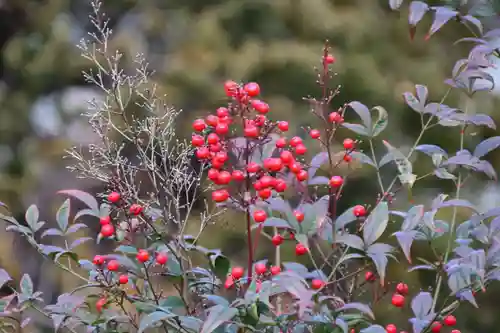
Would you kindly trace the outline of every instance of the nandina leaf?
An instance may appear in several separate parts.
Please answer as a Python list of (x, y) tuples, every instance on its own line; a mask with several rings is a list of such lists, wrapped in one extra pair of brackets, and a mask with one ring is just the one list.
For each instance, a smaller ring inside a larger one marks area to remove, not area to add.
[(394, 233), (406, 258), (410, 264), (412, 263), (411, 256), (411, 247), (414, 240), (418, 232), (419, 231), (413, 230), (410, 230), (406, 231), (399, 231)]
[(39, 217), (39, 211), (37, 206), (35, 205), (30, 205), (25, 214), (25, 218), (28, 225), (32, 230), (35, 230)]
[(344, 305), (337, 310), (339, 311), (343, 311), (353, 309), (357, 310), (369, 316), (370, 318), (375, 319), (374, 313), (373, 312), (368, 305), (362, 303), (352, 302), (354, 303), (349, 303)]
[(362, 125), (358, 124), (348, 123), (349, 122), (345, 122), (341, 124), (343, 125), (342, 126), (350, 130), (359, 135), (366, 136), (370, 136), (370, 133), (368, 129)]
[(335, 223), (335, 230), (340, 230), (345, 228), (347, 224), (348, 224), (357, 220), (356, 216), (354, 214), (354, 207), (352, 207), (347, 210), (343, 212), (340, 216), (337, 217), (334, 223)]
[(94, 212), (95, 216), (99, 216), (99, 208), (97, 200), (91, 195), (88, 193), (83, 191), (77, 190), (62, 190), (57, 193), (64, 194), (65, 194), (73, 197), (81, 201), (86, 204), (88, 208), (89, 208)]
[(359, 236), (351, 234), (345, 233), (340, 235), (336, 235), (334, 241), (336, 243), (341, 243), (350, 247), (360, 250), (364, 251), (365, 245), (363, 241)]
[(239, 311), (235, 308), (227, 307), (219, 304), (212, 307), (208, 309), (209, 314), (204, 322), (202, 327), (200, 333), (211, 333), (215, 331), (215, 330), (226, 322), (232, 319)]
[(361, 119), (364, 126), (367, 130), (367, 134), (371, 136), (370, 130), (371, 132), (372, 124), (372, 119), (370, 111), (367, 106), (357, 101), (353, 101), (348, 104), (348, 106), (352, 108), (358, 115)]
[(379, 325), (372, 325), (368, 327), (361, 330), (360, 329), (360, 333), (386, 333), (386, 329), (383, 327)]
[(412, 187), (416, 179), (416, 175), (412, 174), (412, 165), (408, 158), (386, 141), (384, 140), (383, 142), (387, 149), (389, 154), (392, 156), (392, 160), (396, 163), (399, 173), (399, 178), (402, 184), (406, 185), (410, 188)]
[(403, 0), (389, 0), (389, 5), (392, 10), (396, 10), (399, 9), (403, 2)]
[(416, 296), (414, 297), (411, 303), (411, 307), (414, 314), (416, 318), (420, 319), (424, 319), (430, 313), (433, 299), (431, 294), (428, 292), (421, 292)]
[(418, 206), (413, 206), (408, 212), (406, 215), (402, 225), (401, 228), (402, 231), (407, 231), (415, 229), (422, 221), (425, 212), (424, 207), (423, 205), (416, 205)]
[(500, 147), (500, 136), (494, 136), (496, 137), (491, 137), (483, 141), (477, 145), (473, 153), (474, 158), (475, 157), (480, 158), (486, 155), (490, 152)]
[(436, 32), (445, 24), (452, 18), (457, 16), (458, 12), (455, 11), (450, 8), (443, 6), (439, 6), (434, 8), (434, 14), (435, 12), (434, 20), (428, 34), (430, 36)]
[(65, 232), (67, 228), (69, 223), (70, 205), (70, 200), (68, 199), (67, 198), (59, 208), (56, 215), (56, 220), (61, 231)]
[(378, 106), (372, 108), (378, 112), (378, 116), (377, 120), (373, 126), (372, 131), (372, 136), (375, 137), (377, 136), (387, 127), (388, 123), (388, 114), (384, 107)]
[(5, 269), (0, 268), (0, 288), (2, 288), (7, 282), (12, 280), (12, 279), (8, 273)]
[(414, 26), (423, 18), (424, 14), (428, 11), (429, 7), (427, 4), (421, 1), (413, 1), (410, 3), (409, 10), (409, 17), (408, 19), (410, 26)]
[(175, 317), (174, 313), (170, 313), (162, 311), (155, 311), (143, 317), (142, 318), (139, 325), (138, 333), (143, 333), (146, 329), (150, 328), (157, 323), (166, 320), (166, 319)]
[(388, 223), (389, 218), (389, 214), (388, 205), (386, 202), (380, 202), (371, 213), (368, 217), (363, 227), (363, 237), (365, 245), (371, 245), (382, 235), (386, 228)]
[(30, 276), (28, 274), (24, 274), (21, 279), (20, 284), (20, 289), (21, 293), (25, 296), (30, 297), (33, 295), (34, 289), (33, 283)]

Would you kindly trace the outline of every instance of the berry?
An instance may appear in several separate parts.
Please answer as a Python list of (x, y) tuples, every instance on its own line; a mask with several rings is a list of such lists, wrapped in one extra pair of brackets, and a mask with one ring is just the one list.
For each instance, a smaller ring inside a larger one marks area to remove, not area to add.
[(210, 133), (207, 137), (207, 143), (213, 145), (217, 144), (219, 141), (219, 136), (215, 133)]
[(265, 114), (269, 112), (269, 105), (266, 103), (260, 100), (253, 100), (251, 103), (253, 108), (259, 113), (261, 114)]
[(237, 83), (231, 80), (229, 80), (224, 83), (224, 89), (226, 93), (227, 96), (230, 97), (235, 96), (236, 93), (239, 86)]
[(221, 160), (215, 157), (213, 157), (211, 163), (211, 167), (215, 169), (220, 169), (224, 166), (224, 162)]
[(408, 289), (409, 289), (407, 284), (403, 283), (398, 283), (396, 287), (396, 292), (402, 295), (407, 295), (408, 293)]
[(342, 116), (337, 112), (333, 112), (329, 114), (329, 121), (337, 124), (342, 122), (343, 120)]
[(261, 114), (259, 115), (257, 115), (255, 119), (255, 125), (260, 127), (265, 125), (265, 124), (267, 120), (266, 116)]
[(119, 284), (127, 284), (129, 280), (128, 275), (120, 275), (119, 278)]
[(132, 204), (129, 209), (130, 213), (134, 215), (135, 216), (137, 216), (141, 214), (143, 210), (143, 207), (141, 205), (137, 204)]
[(115, 229), (113, 225), (111, 224), (101, 225), (101, 230), (100, 232), (103, 237), (111, 237), (114, 233)]
[(100, 220), (100, 224), (102, 225), (106, 225), (111, 223), (111, 219), (110, 216), (103, 216), (105, 217), (101, 217)]
[(214, 201), (219, 203), (224, 202), (229, 198), (229, 193), (228, 191), (224, 189), (220, 189), (213, 192), (212, 193), (212, 198)]
[(270, 269), (271, 274), (274, 275), (278, 275), (281, 271), (281, 267), (279, 266), (272, 266)]
[[(265, 188), (274, 187), (274, 186), (276, 182), (275, 178), (272, 177), (267, 175), (263, 175), (259, 180), (259, 181), (264, 189)], [(281, 164), (281, 161), (280, 162)]]
[(259, 191), (263, 189), (264, 187), (261, 181), (256, 181), (258, 182), (255, 182), (253, 186), (256, 191)]
[(288, 131), (289, 127), (289, 126), (288, 122), (284, 121), (280, 121), (278, 124), (278, 128), (282, 131), (284, 132)]
[(118, 261), (116, 260), (112, 260), (110, 261), (109, 261), (107, 265), (107, 269), (110, 271), (117, 271), (119, 269), (119, 265), (120, 266)]
[(348, 150), (352, 150), (354, 147), (354, 141), (351, 139), (350, 138), (346, 138), (343, 142), (343, 145), (344, 149)]
[(210, 154), (210, 152), (208, 148), (206, 147), (201, 147), (196, 150), (196, 157), (199, 159), (205, 159), (209, 158)]
[(136, 256), (137, 260), (142, 263), (144, 263), (148, 261), (149, 259), (149, 255), (148, 251), (144, 250), (139, 250)]
[(333, 176), (330, 178), (329, 185), (332, 187), (337, 188), (341, 186), (342, 186), (343, 182), (343, 178), (340, 176)]
[(331, 64), (335, 63), (336, 60), (334, 56), (329, 54), (329, 55), (326, 56), (324, 60), (326, 64)]
[(280, 157), (281, 161), (286, 164), (287, 164), (293, 161), (293, 155), (290, 151), (286, 150), (285, 150), (281, 152)]
[(230, 289), (234, 284), (234, 279), (230, 276), (229, 275), (226, 279), (224, 286), (225, 289)]
[(283, 237), (281, 235), (277, 234), (272, 237), (272, 243), (276, 246), (278, 246), (282, 244), (283, 242)]
[(433, 321), (431, 328), (431, 332), (435, 333), (439, 333), (441, 331), (442, 325), (440, 322), (435, 321), (434, 323)]
[(102, 312), (103, 307), (106, 305), (107, 301), (107, 299), (103, 297), (101, 298), (97, 301), (95, 305), (98, 312)]
[(356, 205), (353, 210), (353, 214), (357, 217), (362, 217), (366, 215), (366, 208), (364, 206), (360, 205)]
[(292, 147), (296, 147), (301, 144), (302, 144), (302, 139), (300, 137), (296, 136), (294, 137), (290, 140), (290, 144)]
[(295, 149), (295, 153), (299, 155), (304, 155), (307, 151), (307, 149), (305, 145), (301, 144), (297, 145)]
[(233, 279), (238, 280), (242, 278), (244, 274), (244, 269), (241, 267), (233, 267), (231, 271), (231, 275)]
[(461, 333), (461, 331), (456, 329), (455, 329), (450, 332), (452, 333)]
[(204, 142), (204, 138), (202, 136), (198, 135), (193, 135), (191, 140), (191, 144), (196, 147), (198, 147), (203, 146)]
[(213, 168), (208, 170), (208, 178), (213, 181), (218, 181), (219, 173), (220, 172), (216, 169)]
[(232, 172), (232, 176), (233, 180), (238, 181), (243, 181), (245, 178), (245, 176), (243, 172), (239, 170), (235, 170)]
[(260, 93), (260, 86), (256, 83), (254, 82), (250, 82), (245, 85), (243, 89), (249, 95), (247, 96), (253, 97), (258, 96)]
[(399, 294), (394, 294), (391, 301), (394, 306), (399, 308), (403, 307), (405, 302), (405, 298), (403, 295)]
[(276, 191), (280, 193), (285, 191), (287, 187), (287, 185), (285, 181), (281, 179), (278, 179), (277, 181), (276, 179), (276, 183), (274, 187)]
[(308, 250), (304, 245), (299, 243), (299, 244), (296, 245), (295, 251), (296, 255), (300, 256), (306, 254)]
[(276, 142), (276, 147), (278, 148), (282, 148), (286, 147), (287, 143), (286, 138), (280, 137), (282, 138), (278, 138)]
[(258, 137), (259, 133), (259, 129), (255, 126), (253, 125), (249, 125), (251, 126), (246, 126), (244, 130), (244, 136), (250, 138), (254, 138)]
[(445, 317), (443, 321), (446, 326), (452, 326), (456, 325), (457, 319), (456, 321), (456, 317), (452, 315), (449, 315)]
[(158, 265), (162, 265), (166, 264), (168, 260), (168, 256), (164, 253), (158, 253), (155, 258), (156, 262)]
[(206, 124), (210, 126), (215, 127), (218, 123), (219, 122), (219, 118), (217, 116), (210, 114), (205, 119)]
[(255, 222), (260, 223), (264, 222), (267, 218), (267, 215), (265, 211), (261, 210), (257, 210), (253, 213), (253, 217), (255, 221)]
[(290, 171), (291, 171), (296, 174), (298, 174), (301, 170), (302, 172), (302, 168), (300, 164), (301, 163), (295, 162), (294, 162), (289, 165)]
[(266, 273), (267, 269), (266, 265), (262, 263), (259, 263), (255, 264), (255, 270), (256, 274), (257, 274), (261, 275)]
[(202, 119), (197, 119), (193, 122), (192, 126), (195, 131), (199, 131), (199, 132), (203, 131), (206, 127), (206, 124), (204, 120)]
[(229, 184), (229, 181), (230, 183), (232, 176), (230, 175), (232, 174), (227, 171), (221, 171), (218, 176), (217, 182), (219, 183), (217, 184), (223, 184), (221, 185)]
[(393, 324), (388, 324), (385, 328), (387, 333), (397, 333), (397, 329), (395, 325)]
[(224, 163), (225, 162), (228, 160), (228, 156), (226, 152), (220, 152), (215, 155), (215, 157), (218, 161), (219, 160)]
[(105, 259), (104, 258), (103, 256), (97, 255), (95, 256), (94, 256), (93, 260), (93, 264), (98, 266), (104, 264)]
[(108, 196), (108, 200), (112, 203), (117, 203), (120, 199), (121, 197), (119, 193), (117, 192), (111, 192)]
[(265, 200), (266, 199), (267, 199), (272, 196), (272, 191), (270, 189), (266, 188), (265, 188), (259, 191), (259, 197)]
[(247, 166), (246, 168), (248, 173), (257, 173), (260, 169), (260, 165), (255, 162), (250, 162)]
[(300, 170), (298, 174), (297, 172), (297, 179), (300, 181), (304, 181), (308, 179), (308, 172), (305, 170)]
[(264, 162), (264, 167), (270, 171), (277, 172), (281, 170), (283, 166), (282, 160), (279, 158), (267, 158)]
[(225, 107), (219, 107), (216, 111), (217, 117), (219, 118), (228, 117), (229, 115), (229, 110)]
[(299, 211), (295, 211), (294, 213), (295, 217), (299, 223), (303, 221), (304, 219), (304, 213)]
[(321, 132), (320, 131), (316, 129), (312, 129), (309, 133), (311, 138), (313, 139), (317, 139), (320, 138), (321, 134)]
[(216, 125), (215, 132), (219, 135), (224, 135), (228, 133), (229, 132), (229, 128), (228, 124), (224, 123), (220, 123)]
[(348, 163), (352, 160), (352, 157), (350, 155), (346, 154), (343, 156), (343, 160)]
[(320, 289), (324, 286), (324, 282), (322, 280), (318, 279), (313, 279), (311, 285), (312, 289), (316, 290)]
[(367, 271), (365, 274), (365, 281), (370, 282), (371, 282), (375, 281), (376, 277), (374, 273), (370, 271)]

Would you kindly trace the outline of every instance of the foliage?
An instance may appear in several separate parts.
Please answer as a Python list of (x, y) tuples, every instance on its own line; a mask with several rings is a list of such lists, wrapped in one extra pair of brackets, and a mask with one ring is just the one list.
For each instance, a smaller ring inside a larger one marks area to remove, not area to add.
[[(307, 99), (312, 117), (320, 129), (307, 128), (311, 141), (296, 136), (287, 140), (288, 122), (269, 119), (270, 106), (259, 98), (260, 86), (254, 82), (242, 84), (228, 80), (223, 86), (230, 102), (205, 118), (194, 120), (191, 144), (177, 139), (174, 127), (179, 112), (167, 106), (149, 80), (151, 74), (145, 59), (137, 55), (135, 68), (121, 68), (122, 53), (109, 48), (110, 31), (99, 1), (94, 0), (91, 21), (97, 31), (79, 45), (84, 57), (94, 62), (96, 69), (83, 74), (86, 80), (100, 88), (107, 98), (90, 102), (89, 123), (102, 142), (83, 155), (78, 148), (67, 152), (74, 162), (71, 168), (80, 176), (105, 182), (110, 191), (97, 197), (76, 189), (61, 191), (67, 198), (56, 212), (56, 228), (46, 228), (35, 205), (28, 207), (23, 224), (7, 214), (1, 217), (9, 224), (6, 230), (22, 234), (41, 255), (82, 283), (58, 298), (56, 304), (45, 305), (29, 274), (24, 274), (18, 286), (13, 286), (8, 272), (0, 269), (0, 284), (13, 292), (2, 300), (2, 330), (15, 330), (28, 324), (20, 315), (31, 308), (51, 319), (56, 330), (99, 332), (163, 331), (168, 332), (350, 332), (373, 333), (393, 330), (378, 323), (373, 312), (377, 303), (387, 301), (388, 286), (395, 282), (386, 273), (390, 260), (407, 260), (411, 266), (408, 271), (426, 270), (436, 273), (432, 292), (413, 291), (410, 305), (414, 316), (407, 319), (414, 333), (436, 331), (437, 325), (452, 323), (451, 314), (465, 301), (477, 307), (475, 293), (500, 278), (498, 261), (500, 208), (482, 211), (461, 196), (461, 188), (477, 174), (496, 180), (496, 172), (485, 156), (500, 146), (500, 137), (490, 137), (471, 149), (465, 148), (464, 139), (470, 129), (479, 126), (496, 127), (490, 116), (445, 105), (448, 93), (438, 102), (431, 102), (426, 85), (415, 85), (415, 91), (403, 94), (408, 107), (420, 115), (422, 130), (408, 154), (382, 138), (390, 114), (381, 106), (369, 107), (356, 100), (338, 107), (332, 106), (342, 87), (332, 87), (334, 58), (326, 44), (317, 77), (322, 96)], [(474, 43), (467, 59), (458, 60), (446, 84), (471, 100), (494, 87), (494, 79), (486, 71), (499, 53), (490, 41), (500, 30), (484, 31), (480, 19), (449, 7), (431, 6), (421, 1), (411, 1), (409, 7), (410, 37), (425, 14), (435, 15), (427, 37), (434, 34), (453, 18), (466, 26), (473, 36), (460, 40)], [(218, 249), (208, 249), (200, 244), (200, 235), (227, 209), (240, 213), (247, 227), (247, 267), (236, 266)], [(374, 168), (379, 187), (376, 200), (340, 212), (338, 206), (356, 161)], [(428, 205), (414, 205), (406, 210), (398, 210), (393, 202), (399, 192), (406, 192), (411, 201), (417, 181), (431, 177), (454, 184), (454, 195), (440, 194)], [(455, 153), (421, 141), (424, 133), (435, 126), (458, 127), (459, 148)], [(113, 253), (95, 255), (92, 261), (79, 257), (76, 247), (92, 241), (116, 244)], [(69, 244), (67, 237), (88, 227), (78, 221), (83, 215), (98, 218), (102, 229), (96, 237), (80, 237)], [(415, 175), (410, 158), (418, 152), (430, 157), (434, 169), (426, 175)], [(276, 246), (274, 259), (254, 261), (255, 250), (262, 235)], [(294, 243), (297, 257), (306, 256), (313, 270), (297, 262), (281, 262), (284, 241)], [(209, 190), (216, 207), (204, 201), (196, 235), (191, 235), (193, 210)], [(431, 246), (434, 258), (414, 258), (411, 250), (414, 242)], [(403, 283), (397, 285), (391, 303), (402, 308), (409, 288)], [(344, 139), (342, 149), (337, 149), (341, 127), (358, 135), (358, 140)], [(383, 167), (393, 164), (397, 169), (389, 182), (380, 171)], [(125, 158), (121, 151), (131, 144), (138, 157), (134, 160)], [(446, 238), (446, 250), (440, 255), (435, 249), (436, 240)], [(166, 280), (177, 293), (168, 295), (158, 284)], [(75, 213), (71, 209), (72, 198), (87, 206)], [(452, 208), (450, 221), (439, 219), (440, 211)], [(308, 159), (307, 142), (321, 150)], [(469, 211), (468, 220), (459, 221), (458, 209)], [(388, 152), (379, 157), (373, 146), (381, 144)], [(388, 1), (392, 9), (400, 8), (404, 1)], [(366, 153), (357, 148), (365, 141), (371, 149)], [(142, 114), (131, 116), (131, 108), (141, 108)], [(356, 122), (343, 121), (354, 114), (360, 119)], [(341, 166), (347, 166), (348, 173), (340, 174)]]

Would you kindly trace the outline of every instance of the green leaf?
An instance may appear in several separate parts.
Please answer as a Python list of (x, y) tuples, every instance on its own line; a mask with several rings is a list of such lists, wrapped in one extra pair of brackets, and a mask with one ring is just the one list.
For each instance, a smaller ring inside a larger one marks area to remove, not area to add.
[(26, 296), (30, 296), (33, 295), (34, 289), (33, 283), (29, 275), (28, 274), (24, 274), (20, 282), (20, 289), (22, 294)]
[(39, 211), (37, 206), (35, 205), (31, 205), (27, 210), (25, 214), (25, 218), (27, 223), (30, 228), (30, 229), (35, 230), (39, 217)]
[(389, 217), (389, 213), (388, 204), (385, 202), (380, 202), (371, 213), (367, 219), (363, 227), (363, 238), (366, 245), (368, 246), (372, 244), (382, 235), (386, 228), (388, 223)]
[(142, 333), (143, 332), (157, 323), (166, 319), (174, 317), (174, 315), (173, 314), (161, 311), (155, 311), (145, 316), (141, 319), (138, 331), (138, 333)]
[(377, 106), (372, 109), (378, 111), (378, 118), (374, 125), (373, 126), (372, 132), (372, 136), (375, 137), (378, 135), (387, 127), (388, 123), (388, 114), (384, 107), (378, 106)]
[(67, 198), (59, 208), (56, 215), (56, 220), (61, 231), (65, 232), (67, 228), (69, 223), (70, 205), (70, 200), (68, 199)]
[(115, 250), (115, 252), (121, 252), (125, 254), (136, 255), (138, 252), (137, 248), (133, 246), (125, 245), (119, 245)]
[(160, 307), (167, 308), (173, 308), (171, 309), (180, 308), (184, 308), (185, 305), (181, 298), (177, 296), (168, 296), (168, 297), (160, 302)]
[(366, 136), (370, 136), (368, 129), (362, 125), (358, 124), (344, 122), (343, 124), (342, 122), (342, 126), (350, 130), (359, 135)]
[(232, 319), (238, 312), (237, 308), (232, 308), (226, 307), (222, 305), (215, 305), (209, 309), (209, 314), (205, 321), (203, 325), (200, 333), (211, 333), (215, 331), (219, 327), (226, 322)]
[(217, 277), (221, 278), (225, 278), (227, 275), (229, 271), (230, 267), (230, 262), (228, 258), (219, 253), (211, 253), (209, 254), (210, 264), (212, 269)]

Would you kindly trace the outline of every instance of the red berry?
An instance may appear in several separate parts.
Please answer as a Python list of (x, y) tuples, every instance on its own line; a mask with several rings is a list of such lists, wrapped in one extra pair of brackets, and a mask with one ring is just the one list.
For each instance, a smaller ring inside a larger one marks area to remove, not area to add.
[(220, 169), (224, 166), (224, 162), (219, 159), (215, 157), (213, 157), (211, 163), (211, 167), (215, 169)]
[(144, 250), (139, 250), (136, 256), (137, 260), (142, 263), (147, 262), (149, 259), (149, 255), (148, 251)]
[(120, 199), (121, 197), (119, 193), (117, 192), (111, 192), (108, 196), (108, 200), (112, 203), (117, 203)]
[(119, 284), (127, 284), (129, 280), (128, 275), (120, 275), (119, 278)]
[(302, 144), (302, 139), (300, 137), (296, 136), (294, 137), (290, 140), (290, 144), (292, 147), (296, 147), (301, 144)]
[(103, 216), (105, 217), (101, 217), (100, 220), (100, 224), (102, 225), (106, 225), (111, 223), (111, 219), (110, 216)]
[(209, 151), (210, 150), (212, 152), (217, 153), (215, 152), (220, 152), (222, 149), (222, 147), (220, 143), (216, 143), (218, 144), (214, 144), (210, 145)]
[(204, 120), (202, 119), (196, 119), (193, 123), (193, 129), (196, 131), (202, 131), (206, 128), (206, 124)]
[(304, 155), (307, 151), (307, 150), (306, 146), (302, 144), (298, 144), (295, 148), (295, 153), (299, 155)]
[(337, 188), (341, 186), (342, 186), (343, 182), (343, 178), (340, 176), (334, 176), (330, 179), (329, 183), (331, 187)]
[(276, 183), (274, 187), (276, 191), (280, 193), (285, 191), (287, 187), (287, 185), (285, 181), (281, 179), (278, 179), (277, 181), (276, 179)]
[(229, 181), (230, 183), (232, 177), (230, 173), (227, 171), (221, 171), (218, 176), (218, 180), (217, 178), (218, 184), (226, 185), (224, 184), (229, 184)]
[(227, 96), (230, 97), (234, 97), (236, 94), (239, 86), (236, 82), (229, 80), (224, 83), (224, 88)]
[(337, 124), (342, 122), (343, 120), (342, 116), (337, 112), (333, 112), (329, 114), (329, 121)]
[(219, 122), (219, 118), (217, 116), (210, 114), (205, 119), (206, 124), (210, 126), (215, 127), (218, 123)]
[(343, 156), (343, 160), (348, 163), (352, 160), (352, 157), (350, 155), (346, 154)]
[(141, 214), (143, 210), (143, 207), (141, 205), (137, 204), (132, 204), (129, 209), (130, 213), (134, 215), (135, 216), (137, 216)]
[(266, 199), (267, 199), (272, 196), (272, 192), (269, 188), (265, 188), (259, 191), (259, 197), (265, 200)]
[(439, 322), (436, 321), (432, 323), (431, 330), (434, 333), (439, 333), (441, 330), (442, 326), (443, 325)]
[(229, 132), (229, 128), (228, 124), (224, 123), (220, 123), (216, 125), (215, 132), (219, 135), (224, 135), (228, 133)]
[(208, 148), (206, 147), (201, 147), (196, 150), (196, 155), (198, 159), (208, 159), (210, 155), (210, 152)]
[(305, 216), (303, 212), (297, 211), (294, 212), (295, 217), (299, 223), (303, 221)]
[(450, 332), (452, 333), (461, 333), (461, 331), (457, 329), (455, 329)]
[(235, 170), (232, 172), (232, 176), (233, 180), (238, 181), (243, 181), (245, 178), (245, 176), (243, 172), (239, 170)]
[(286, 138), (280, 137), (282, 138), (278, 138), (276, 142), (276, 147), (278, 148), (282, 148), (286, 147), (287, 143)]
[(225, 289), (230, 289), (234, 284), (234, 279), (230, 276), (229, 275), (226, 279), (225, 283), (224, 285)]
[(404, 283), (398, 283), (396, 287), (396, 292), (402, 295), (407, 295), (409, 290), (408, 285)]
[(308, 250), (307, 249), (304, 245), (299, 243), (299, 244), (296, 245), (295, 251), (296, 255), (300, 256), (306, 254)]
[(270, 171), (277, 172), (281, 170), (283, 166), (282, 160), (279, 158), (266, 158), (268, 159), (264, 160), (264, 167)]
[(274, 276), (280, 274), (281, 270), (281, 267), (279, 266), (272, 266), (270, 269), (271, 274)]
[(299, 162), (294, 162), (289, 165), (290, 171), (291, 171), (296, 174), (297, 174), (302, 171), (302, 167)]
[(276, 246), (278, 246), (282, 244), (283, 242), (283, 237), (281, 235), (277, 234), (272, 237), (272, 243)]
[(353, 210), (353, 214), (357, 217), (362, 217), (366, 215), (366, 208), (364, 206), (360, 205), (356, 205)]
[[(267, 175), (263, 175), (259, 180), (263, 188), (267, 188), (272, 187), (274, 186), (276, 182), (275, 178), (272, 177)], [(281, 161), (280, 162), (281, 164)]]
[(394, 294), (391, 301), (394, 306), (397, 307), (403, 307), (405, 302), (405, 297), (403, 295), (399, 294)]
[(279, 123), (278, 121), (278, 127), (281, 131), (285, 132), (288, 131), (289, 127), (289, 126), (288, 122), (284, 121), (280, 121)]
[(447, 326), (452, 326), (456, 325), (457, 319), (456, 321), (456, 317), (452, 315), (449, 315), (444, 318), (444, 324)]
[(109, 261), (107, 265), (107, 269), (110, 271), (116, 271), (118, 270), (120, 266), (118, 261), (116, 260), (113, 260)]
[(93, 260), (93, 264), (98, 266), (104, 264), (105, 259), (104, 258), (103, 256), (97, 255), (95, 256), (94, 256)]
[(265, 274), (267, 270), (267, 266), (265, 264), (261, 263), (257, 263), (256, 265), (255, 263), (255, 272), (260, 275)]
[(370, 271), (367, 271), (365, 274), (365, 281), (370, 282), (371, 282), (375, 281), (376, 277), (374, 273)]
[(334, 56), (329, 54), (329, 55), (326, 56), (324, 60), (326, 64), (333, 64), (336, 60)]
[(287, 164), (293, 161), (293, 155), (290, 151), (286, 150), (285, 150), (281, 152), (280, 157), (281, 161), (286, 164)]
[(253, 100), (251, 103), (253, 108), (258, 112), (262, 114), (265, 114), (269, 112), (269, 105), (266, 103), (260, 100)]
[(228, 156), (226, 152), (220, 152), (215, 155), (215, 158), (223, 162), (226, 162), (228, 160)]
[(388, 324), (386, 327), (386, 332), (389, 333), (397, 333), (397, 329), (395, 325), (393, 324)]
[(212, 193), (212, 199), (216, 202), (220, 203), (221, 202), (225, 202), (229, 197), (229, 193), (228, 191), (224, 189), (220, 189), (213, 192)]
[(243, 89), (249, 95), (247, 96), (253, 97), (258, 96), (260, 93), (260, 86), (256, 83), (254, 82), (250, 82), (245, 85)]
[(254, 189), (257, 191), (259, 191), (263, 189), (264, 187), (261, 181), (260, 180), (256, 182), (253, 185)]
[(261, 210), (257, 210), (253, 213), (253, 217), (255, 221), (255, 222), (260, 223), (264, 222), (267, 218), (267, 215), (265, 211)]
[(113, 236), (115, 229), (113, 225), (111, 224), (101, 225), (101, 230), (100, 232), (103, 237), (109, 237)]
[(324, 282), (322, 280), (318, 279), (313, 279), (311, 285), (312, 289), (316, 290), (320, 289), (324, 286)]
[(96, 309), (98, 312), (102, 312), (103, 307), (106, 305), (107, 301), (107, 299), (103, 297), (101, 298), (97, 301), (95, 307), (96, 305)]
[(233, 279), (238, 280), (243, 277), (244, 273), (244, 269), (241, 267), (233, 267), (231, 271), (231, 275)]
[(201, 136), (196, 134), (192, 136), (191, 144), (196, 147), (198, 147), (203, 146), (204, 142), (204, 138)]
[(299, 181), (304, 181), (308, 179), (308, 172), (305, 170), (300, 170), (297, 174), (296, 176)]
[(219, 118), (228, 117), (229, 115), (229, 110), (225, 107), (219, 107), (216, 111), (217, 117)]
[(219, 141), (219, 136), (215, 133), (210, 133), (207, 137), (207, 143), (211, 144), (212, 145), (217, 144)]
[(354, 147), (354, 141), (352, 139), (348, 138), (346, 138), (343, 142), (344, 149), (348, 150), (352, 150)]
[(244, 130), (244, 136), (250, 138), (254, 138), (258, 137), (259, 133), (259, 129), (255, 126), (253, 125), (249, 125), (251, 126), (246, 126)]
[(311, 138), (313, 139), (317, 139), (320, 138), (321, 134), (321, 132), (320, 131), (316, 129), (312, 129), (309, 133)]
[(219, 173), (220, 172), (216, 169), (213, 168), (208, 170), (208, 178), (213, 181), (218, 181)]
[(168, 260), (168, 256), (164, 253), (158, 253), (156, 256), (156, 263), (159, 265), (164, 265), (166, 264)]
[(246, 168), (248, 173), (255, 173), (259, 171), (260, 169), (260, 165), (255, 162), (250, 162), (247, 166)]

